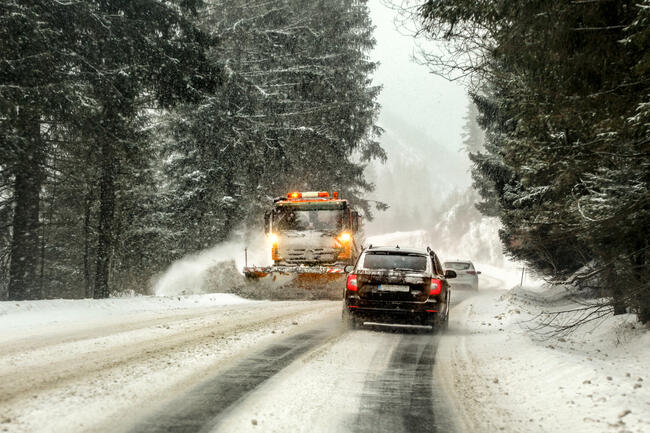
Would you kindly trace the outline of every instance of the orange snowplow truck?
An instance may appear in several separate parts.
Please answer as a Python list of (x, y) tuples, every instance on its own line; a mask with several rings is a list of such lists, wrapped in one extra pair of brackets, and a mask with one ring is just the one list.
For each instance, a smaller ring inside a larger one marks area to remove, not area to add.
[(243, 273), (250, 279), (270, 278), (275, 281), (279, 275), (296, 278), (283, 279), (285, 282), (308, 289), (320, 283), (329, 283), (343, 278), (345, 265), (355, 263), (361, 249), (359, 229), (360, 215), (356, 210), (352, 209), (347, 200), (340, 198), (338, 193), (318, 192), (291, 192), (285, 197), (275, 199), (271, 210), (265, 213), (265, 230), (270, 246), (273, 265), (264, 267), (246, 266)]

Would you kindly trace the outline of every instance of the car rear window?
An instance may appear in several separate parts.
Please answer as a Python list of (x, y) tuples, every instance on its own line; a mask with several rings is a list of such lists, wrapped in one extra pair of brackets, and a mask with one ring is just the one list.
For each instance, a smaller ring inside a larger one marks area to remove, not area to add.
[(467, 270), (471, 268), (471, 263), (455, 262), (447, 262), (443, 265), (445, 269), (460, 270)]
[(370, 252), (365, 255), (363, 268), (368, 269), (381, 269), (404, 270), (426, 271), (426, 264), (427, 256), (418, 254), (410, 253), (378, 252)]

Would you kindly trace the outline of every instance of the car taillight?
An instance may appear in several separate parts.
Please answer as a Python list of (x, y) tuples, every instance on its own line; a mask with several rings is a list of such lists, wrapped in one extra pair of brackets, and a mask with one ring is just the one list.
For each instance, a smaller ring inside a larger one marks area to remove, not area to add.
[(354, 274), (350, 274), (347, 278), (347, 282), (346, 286), (347, 290), (352, 291), (357, 291), (358, 289), (357, 280), (357, 276)]
[(476, 275), (476, 271), (467, 271), (467, 274), (474, 275)]
[(431, 280), (431, 286), (430, 290), (429, 295), (438, 295), (441, 293), (441, 289), (442, 283), (441, 285), (441, 280), (435, 278)]

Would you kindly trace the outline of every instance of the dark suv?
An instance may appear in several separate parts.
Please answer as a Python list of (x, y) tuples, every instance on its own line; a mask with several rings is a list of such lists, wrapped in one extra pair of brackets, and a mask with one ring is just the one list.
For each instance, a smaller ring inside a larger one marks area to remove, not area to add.
[(437, 255), (430, 248), (426, 250), (391, 247), (374, 247), (370, 246), (362, 252), (355, 266), (345, 267), (348, 273), (344, 301), (343, 318), (349, 327), (356, 328), (365, 323), (397, 325), (416, 325), (428, 327), (433, 330), (447, 326), (449, 314), (450, 288), (447, 279), (456, 277), (456, 273), (449, 269), (445, 275)]

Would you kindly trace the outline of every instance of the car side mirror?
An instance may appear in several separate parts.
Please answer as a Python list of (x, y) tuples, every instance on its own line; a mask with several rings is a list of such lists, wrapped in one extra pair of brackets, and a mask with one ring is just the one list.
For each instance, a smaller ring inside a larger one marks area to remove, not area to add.
[(351, 273), (354, 268), (354, 266), (352, 265), (346, 265), (344, 268), (345, 273)]
[(481, 271), (477, 271), (476, 274), (479, 275), (481, 274)]
[(445, 274), (445, 278), (450, 279), (456, 278), (457, 277), (457, 273), (453, 270), (446, 270), (444, 276)]

